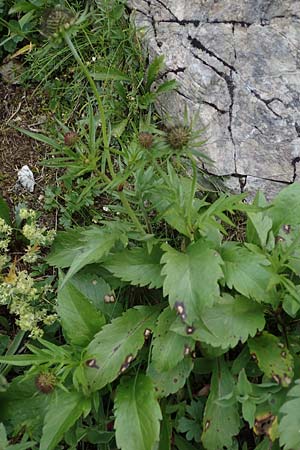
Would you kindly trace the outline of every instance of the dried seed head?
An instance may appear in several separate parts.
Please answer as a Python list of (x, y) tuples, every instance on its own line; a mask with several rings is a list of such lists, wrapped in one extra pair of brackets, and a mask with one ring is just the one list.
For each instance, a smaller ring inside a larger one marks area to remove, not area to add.
[(147, 132), (143, 132), (139, 133), (138, 139), (141, 146), (147, 149), (151, 148), (153, 144), (153, 136), (151, 133)]
[(57, 383), (57, 380), (54, 374), (49, 372), (42, 372), (37, 376), (35, 380), (35, 384), (38, 390), (43, 393), (47, 394), (51, 393), (54, 389)]
[(48, 38), (53, 38), (57, 39), (62, 31), (67, 30), (71, 27), (75, 21), (76, 17), (71, 10), (66, 8), (62, 6), (57, 6), (54, 8), (50, 8), (46, 9), (41, 22), (41, 33)]
[(77, 142), (79, 137), (77, 133), (73, 131), (69, 131), (71, 132), (67, 132), (64, 136), (64, 141), (65, 145), (70, 147), (72, 146)]
[(188, 127), (179, 125), (180, 126), (175, 126), (171, 128), (167, 131), (167, 141), (170, 146), (174, 149), (176, 150), (180, 150), (188, 144), (190, 137), (190, 131)]

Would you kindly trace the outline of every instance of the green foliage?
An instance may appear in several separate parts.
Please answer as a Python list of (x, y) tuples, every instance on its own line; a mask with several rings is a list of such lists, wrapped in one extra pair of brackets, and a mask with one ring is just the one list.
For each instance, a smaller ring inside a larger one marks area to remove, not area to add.
[(221, 268), (222, 261), (219, 255), (215, 250), (211, 249), (208, 243), (200, 239), (198, 242), (190, 244), (187, 248), (185, 253), (176, 250), (172, 248), (167, 244), (163, 245), (164, 254), (161, 260), (164, 265), (162, 272), (165, 277), (163, 288), (164, 294), (169, 296), (169, 303), (173, 307), (181, 303), (184, 310), (184, 319), (188, 323), (192, 324), (194, 318), (201, 316), (201, 312), (207, 307), (211, 307), (217, 299), (220, 291), (218, 281), (223, 275)]
[[(53, 295), (58, 323), (44, 328), (45, 338), (21, 347), (10, 343), (10, 321), (2, 321), (0, 372), (9, 375), (8, 382), (1, 378), (0, 439), (5, 447), (28, 448), (28, 442), (39, 442), (41, 450), (51, 450), (59, 447), (134, 450), (222, 450), (279, 448), (294, 449), (299, 447), (299, 386), (293, 375), (299, 373), (300, 265), (300, 206), (299, 183), (287, 187), (269, 204), (259, 192), (252, 205), (244, 203), (245, 195), (215, 194), (202, 186), (209, 176), (196, 166), (199, 162), (212, 163), (201, 148), (201, 137), (186, 113), (182, 123), (170, 123), (163, 127), (152, 107), (159, 95), (175, 87), (176, 82), (163, 78), (163, 57), (154, 58), (147, 69), (135, 31), (129, 23), (124, 0), (102, 0), (61, 5), (48, 12), (52, 22), (41, 32), (52, 37), (42, 47), (38, 44), (27, 60), (31, 65), (24, 77), (41, 82), (50, 93), (49, 108), (58, 114), (53, 125), (38, 133), (26, 129), (21, 132), (53, 148), (45, 165), (60, 172), (59, 185), (47, 190), (45, 209), (58, 208), (58, 223), (66, 228), (58, 232), (49, 254), (41, 256), (53, 269)], [(27, 24), (35, 24), (45, 6), (45, 1), (34, 0), (14, 3), (11, 13), (18, 23), (10, 22), (7, 43), (19, 39)], [(1, 232), (10, 234), (23, 223), (19, 212), (14, 225), (10, 225), (7, 204), (0, 199)], [(6, 266), (3, 262), (3, 282), (11, 289), (15, 274)], [(240, 225), (238, 242), (231, 230)], [(43, 299), (36, 295), (36, 308)], [(14, 256), (19, 253), (10, 243)], [(65, 26), (64, 17), (69, 18), (69, 26)], [(2, 247), (9, 245), (1, 238)]]
[(153, 342), (152, 353), (152, 362), (155, 368), (159, 372), (167, 372), (174, 368), (182, 361), (185, 356), (189, 356), (194, 349), (194, 344), (193, 339), (187, 336), (182, 336), (174, 332), (170, 329), (176, 317), (174, 311), (171, 311), (170, 308), (166, 308), (159, 316)]
[(73, 285), (71, 281), (68, 281), (60, 291), (57, 299), (58, 303), (57, 310), (65, 335), (67, 341), (75, 345), (84, 346), (88, 345), (94, 336), (102, 327), (105, 323), (105, 319), (102, 313), (90, 302), (88, 298)]
[(300, 393), (300, 384), (299, 380), (296, 380), (295, 385), (291, 389), (288, 394), (288, 398), (287, 402), (283, 405), (280, 411), (283, 416), (280, 422), (279, 428), (280, 436), (280, 443), (282, 447), (286, 450), (291, 450), (299, 447), (300, 443), (299, 431), (300, 427), (299, 403)]
[(40, 450), (54, 450), (59, 442), (60, 442), (64, 434), (76, 421), (83, 413), (88, 414), (90, 407), (90, 401), (77, 392), (63, 392), (53, 398), (46, 412), (40, 445)]
[[(265, 324), (263, 307), (244, 297), (240, 296), (232, 297), (228, 294), (225, 294), (213, 307), (205, 309), (201, 315), (201, 320), (196, 320), (193, 324), (194, 330), (191, 336), (194, 340), (206, 343), (214, 347), (219, 347), (226, 348), (230, 347), (234, 348), (239, 342), (245, 342), (249, 336), (254, 336), (258, 330), (262, 330)], [(179, 320), (170, 328), (174, 331), (186, 337), (187, 329)]]
[(116, 440), (118, 447), (127, 450), (152, 450), (154, 445), (159, 440), (159, 434), (160, 426), (159, 422), (162, 418), (159, 404), (156, 398), (154, 388), (150, 378), (144, 375), (137, 375), (137, 377), (130, 378), (123, 378), (117, 390), (115, 402), (115, 413), (116, 419), (115, 423), (116, 431)]
[(134, 308), (129, 309), (120, 317), (115, 319), (109, 324), (105, 326), (94, 338), (87, 347), (85, 359), (89, 361), (93, 360), (93, 364), (87, 363), (85, 369), (85, 376), (88, 389), (93, 391), (98, 390), (105, 386), (112, 381), (129, 368), (132, 362), (136, 357), (139, 349), (143, 346), (146, 334), (145, 330), (154, 330), (156, 318), (160, 310), (156, 307), (139, 306)]
[(232, 448), (233, 444), (233, 437), (238, 433), (240, 426), (240, 421), (239, 414), (236, 402), (232, 402), (228, 405), (224, 405), (219, 401), (223, 398), (231, 394), (234, 387), (234, 380), (225, 362), (221, 359), (216, 361), (212, 376), (211, 382), (210, 393), (205, 408), (203, 420), (203, 426), (202, 441), (205, 448), (211, 450), (221, 450), (225, 447)]
[(261, 336), (258, 336), (248, 341), (249, 348), (252, 355), (257, 361), (257, 363), (261, 370), (265, 373), (268, 378), (272, 378), (275, 382), (285, 387), (289, 386), (293, 377), (294, 362), (293, 357), (281, 339), (268, 333), (264, 332)]

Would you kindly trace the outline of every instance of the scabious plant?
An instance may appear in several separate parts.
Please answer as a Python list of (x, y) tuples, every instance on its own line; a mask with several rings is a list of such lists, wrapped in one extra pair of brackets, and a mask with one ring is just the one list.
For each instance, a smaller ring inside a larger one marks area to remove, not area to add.
[(38, 262), (41, 257), (41, 250), (51, 244), (55, 236), (55, 230), (46, 230), (46, 228), (38, 225), (36, 212), (32, 209), (22, 208), (19, 211), (19, 220), (24, 223), (20, 230), (19, 230), (28, 244), (24, 249), (21, 244), (21, 255), (12, 259), (10, 255), (12, 244), (16, 245), (13, 227), (7, 224), (3, 218), (0, 219), (0, 305), (6, 305), (10, 313), (16, 316), (16, 324), (21, 330), (29, 332), (29, 336), (33, 338), (39, 337), (43, 335), (42, 325), (50, 325), (56, 320), (56, 316), (49, 298), (53, 290), (51, 286), (51, 282), (43, 282), (31, 275), (31, 265)]

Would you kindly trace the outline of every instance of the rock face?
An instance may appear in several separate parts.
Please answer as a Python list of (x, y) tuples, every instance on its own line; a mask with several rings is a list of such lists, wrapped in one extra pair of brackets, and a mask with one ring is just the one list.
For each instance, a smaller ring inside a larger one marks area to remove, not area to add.
[(205, 136), (207, 140), (205, 150), (216, 164), (207, 170), (218, 175), (229, 175), (229, 185), (244, 191), (254, 192), (258, 188), (265, 190), (267, 197), (271, 197), (286, 184), (297, 180), (297, 164), (300, 160), (300, 0), (129, 0), (138, 28), (144, 28), (144, 39), (151, 56), (163, 53), (166, 65), (163, 77), (167, 79), (176, 78), (179, 82), (179, 88), (162, 99), (162, 108), (174, 117), (181, 117), (186, 104), (192, 114), (199, 113), (198, 127), (206, 127)]

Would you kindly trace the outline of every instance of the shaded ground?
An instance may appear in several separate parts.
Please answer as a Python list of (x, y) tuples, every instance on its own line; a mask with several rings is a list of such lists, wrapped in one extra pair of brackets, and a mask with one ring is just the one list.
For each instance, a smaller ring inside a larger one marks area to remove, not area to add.
[[(17, 131), (11, 126), (16, 126), (28, 129), (34, 132), (41, 132), (43, 125), (49, 117), (47, 109), (47, 100), (37, 95), (34, 91), (0, 81), (0, 96), (1, 100), (0, 107), (0, 193), (6, 200), (9, 204), (11, 208), (22, 202), (36, 210), (43, 208), (44, 190), (47, 185), (55, 183), (55, 172), (43, 167), (40, 163), (45, 157), (47, 153), (50, 149), (45, 145), (32, 139)], [(17, 185), (17, 172), (24, 165), (28, 165), (34, 175), (36, 183), (33, 194), (23, 188)], [(53, 219), (49, 221), (53, 223)]]

